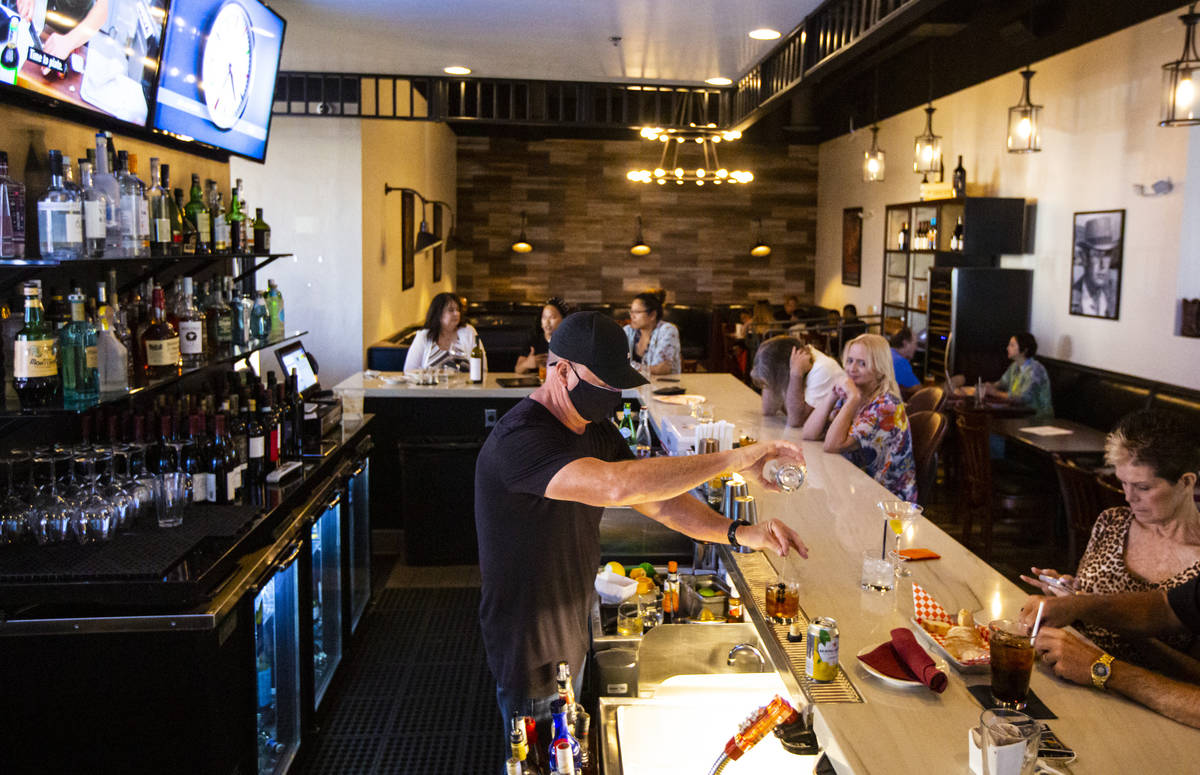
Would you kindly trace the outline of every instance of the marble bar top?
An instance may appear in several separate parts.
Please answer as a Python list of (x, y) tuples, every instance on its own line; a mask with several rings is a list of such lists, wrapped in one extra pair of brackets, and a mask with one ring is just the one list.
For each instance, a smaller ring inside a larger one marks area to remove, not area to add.
[[(884, 524), (876, 502), (893, 498), (888, 491), (839, 455), (825, 453), (818, 442), (801, 442), (799, 428), (787, 428), (784, 416), (762, 417), (759, 396), (729, 374), (682, 374), (678, 384), (713, 404), (715, 418), (735, 423), (735, 437), (745, 434), (760, 440), (785, 439), (799, 443), (806, 455), (808, 480), (799, 493), (769, 493), (752, 481), (749, 488), (759, 502), (759, 518), (778, 517), (797, 530), (810, 549), (810, 559), (769, 557), (776, 569), (796, 576), (801, 581), (801, 605), (809, 616), (831, 616), (839, 622), (841, 664), (866, 702), (815, 704), (814, 721), (819, 737), (839, 773), (968, 773), (967, 729), (976, 725), (982, 709), (966, 689), (968, 685), (989, 683), (989, 674), (961, 674), (949, 667), (949, 687), (941, 696), (924, 689), (893, 689), (864, 672), (855, 654), (888, 640), (891, 628), (913, 626), (912, 582), (919, 583), (951, 612), (967, 608), (979, 623), (1016, 615), (1028, 592), (1011, 583), (929, 520), (921, 518), (903, 545), (933, 549), (942, 559), (910, 563), (912, 577), (897, 579), (897, 590), (884, 594), (860, 591), (861, 552), (881, 550)], [(1190, 769), (1200, 748), (1200, 732), (1162, 717), (1122, 697), (1061, 681), (1039, 662), (1032, 678), (1032, 689), (1059, 718), (1047, 722), (1064, 743), (1077, 751), (1078, 761), (1066, 770), (1081, 773), (1178, 772)], [(656, 429), (687, 427), (689, 408), (654, 400), (650, 386), (640, 389)]]
[[(432, 385), (416, 385), (407, 379), (404, 372), (363, 371), (348, 377), (332, 389), (338, 393), (348, 390), (362, 390), (365, 397), (379, 398), (521, 398), (533, 392), (534, 387), (507, 387), (499, 383), (500, 379), (526, 378), (537, 375), (502, 372), (487, 372), (482, 383), (471, 383), (465, 374), (455, 373), (448, 382)], [(627, 398), (638, 397), (638, 390), (627, 390), (622, 393)]]

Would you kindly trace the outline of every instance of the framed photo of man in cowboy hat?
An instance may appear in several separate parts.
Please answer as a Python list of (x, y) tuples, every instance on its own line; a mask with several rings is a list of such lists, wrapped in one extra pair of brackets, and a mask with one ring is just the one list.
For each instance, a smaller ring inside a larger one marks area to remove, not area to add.
[(1120, 282), (1122, 264), (1124, 210), (1074, 213), (1072, 282), (1070, 297), (1070, 314), (1116, 320), (1119, 316)]

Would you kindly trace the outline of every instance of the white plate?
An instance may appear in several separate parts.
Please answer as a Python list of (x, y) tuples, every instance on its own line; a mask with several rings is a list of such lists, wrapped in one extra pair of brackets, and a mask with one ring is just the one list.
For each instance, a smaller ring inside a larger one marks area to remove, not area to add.
[[(857, 663), (867, 672), (884, 683), (897, 688), (910, 689), (925, 686), (920, 681), (900, 679), (885, 675), (860, 659)], [(946, 662), (938, 656), (931, 654), (930, 656), (936, 669), (948, 675)], [(878, 645), (865, 647), (858, 652), (857, 656), (861, 657), (876, 649)]]
[(673, 405), (689, 406), (694, 403), (704, 402), (707, 399), (701, 394), (686, 394), (668, 395), (652, 395), (653, 399), (660, 402)]
[(944, 657), (959, 673), (990, 673), (990, 659), (981, 663), (966, 664), (957, 660), (945, 650), (943, 646), (913, 618), (909, 618), (914, 630), (919, 638), (923, 640), (927, 650), (932, 649)]

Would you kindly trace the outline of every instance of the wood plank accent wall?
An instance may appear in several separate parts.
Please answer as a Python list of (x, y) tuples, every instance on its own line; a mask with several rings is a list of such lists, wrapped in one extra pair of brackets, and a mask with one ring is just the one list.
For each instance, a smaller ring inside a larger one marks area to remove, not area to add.
[[(739, 141), (719, 145), (723, 167), (753, 171), (756, 180), (747, 185), (647, 185), (626, 180), (630, 167), (654, 167), (662, 146), (648, 141), (539, 140), (463, 137), (458, 139), (457, 228), (462, 245), (456, 252), (459, 291), (471, 300), (539, 301), (556, 294), (572, 302), (626, 302), (635, 294), (652, 287), (666, 288), (669, 302), (696, 305), (743, 303), (765, 297), (779, 304), (790, 293), (809, 303), (813, 300), (817, 193), (817, 146), (756, 146)], [(522, 256), (509, 250), (520, 229), (521, 211), (528, 213), (527, 235), (535, 250)], [(638, 215), (643, 216), (644, 236), (654, 252), (641, 258), (630, 255)], [(773, 247), (770, 257), (751, 258), (756, 216), (762, 218), (764, 240)]]

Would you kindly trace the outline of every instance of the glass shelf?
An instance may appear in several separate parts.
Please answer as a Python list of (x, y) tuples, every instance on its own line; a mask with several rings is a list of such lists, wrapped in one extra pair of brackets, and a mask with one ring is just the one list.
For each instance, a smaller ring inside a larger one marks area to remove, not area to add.
[(211, 360), (202, 366), (183, 370), (180, 374), (153, 380), (147, 385), (135, 387), (127, 391), (108, 392), (102, 393), (97, 400), (85, 403), (34, 408), (21, 408), (15, 397), (0, 409), (0, 418), (33, 418), (77, 415), (98, 407), (123, 401), (133, 396), (154, 391), (170, 385), (188, 376), (225, 365), (233, 364), (257, 352), (268, 350), (292, 341), (306, 335), (309, 331), (291, 331), (285, 337), (244, 348), (236, 348), (233, 354)]
[(79, 265), (128, 264), (138, 262), (160, 262), (185, 260), (206, 261), (214, 261), (232, 258), (245, 259), (267, 259), (271, 260), (292, 255), (288, 253), (256, 254), (252, 253), (238, 253), (236, 254), (145, 256), (115, 256), (99, 258), (86, 258), (64, 261), (49, 259), (0, 259), (0, 267), (50, 267)]

